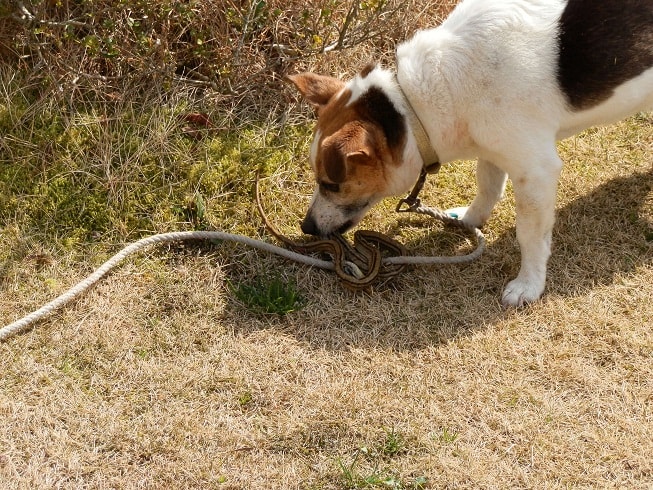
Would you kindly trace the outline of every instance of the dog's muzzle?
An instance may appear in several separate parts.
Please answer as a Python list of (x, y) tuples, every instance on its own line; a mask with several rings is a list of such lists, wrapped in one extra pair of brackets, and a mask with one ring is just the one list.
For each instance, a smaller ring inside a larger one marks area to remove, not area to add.
[(317, 224), (311, 215), (307, 214), (301, 224), (301, 229), (303, 233), (316, 236), (320, 234), (317, 226)]
[(317, 223), (309, 212), (304, 219), (301, 224), (301, 229), (303, 233), (315, 236), (321, 236), (325, 237), (330, 235), (335, 232), (335, 233), (342, 234), (346, 232), (356, 224), (356, 221), (352, 220), (348, 220), (338, 228), (327, 232), (319, 228)]

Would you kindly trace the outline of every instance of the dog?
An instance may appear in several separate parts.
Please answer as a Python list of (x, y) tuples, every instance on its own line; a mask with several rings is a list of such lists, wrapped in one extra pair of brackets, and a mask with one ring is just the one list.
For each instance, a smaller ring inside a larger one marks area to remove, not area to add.
[(512, 181), (516, 206), (516, 232), (521, 252), (521, 266), (517, 277), (507, 284), (501, 297), (504, 306), (520, 306), (539, 299), (545, 288), (547, 263), (550, 254), (557, 185), (562, 166), (555, 142), (598, 124), (607, 124), (653, 107), (653, 1), (646, 0), (462, 0), (439, 27), (418, 32), (396, 49), (396, 74), (378, 65), (369, 65), (348, 82), (308, 72), (288, 76), (306, 100), (316, 108), (317, 121), (309, 156), (317, 184), (301, 230), (308, 234), (324, 236), (353, 228), (371, 207), (385, 197), (407, 193), (426, 165), (464, 159), (477, 159), (477, 194), (461, 220), (481, 228), (504, 193), (507, 177)]

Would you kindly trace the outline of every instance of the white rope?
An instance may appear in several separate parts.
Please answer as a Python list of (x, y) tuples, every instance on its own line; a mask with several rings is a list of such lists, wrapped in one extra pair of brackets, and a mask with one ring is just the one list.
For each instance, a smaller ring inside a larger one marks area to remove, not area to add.
[(68, 303), (83, 293), (102, 278), (103, 276), (129, 256), (149, 246), (167, 242), (193, 240), (216, 240), (231, 241), (243, 244), (282, 256), (289, 259), (309, 265), (325, 269), (334, 270), (333, 262), (321, 260), (294, 252), (274, 245), (244, 236), (215, 231), (194, 231), (192, 232), (172, 232), (155, 235), (141, 239), (127, 246), (104, 263), (88, 277), (36, 311), (0, 329), (0, 342), (27, 329), (32, 324), (46, 317), (59, 308)]
[[(39, 309), (12, 323), (0, 329), (0, 343), (25, 330), (37, 321), (41, 320), (82, 294), (97, 282), (106, 274), (129, 256), (152, 245), (168, 242), (194, 240), (213, 240), (230, 241), (253, 247), (307, 265), (329, 270), (335, 270), (334, 263), (305, 255), (265, 242), (244, 236), (216, 231), (193, 231), (191, 232), (174, 232), (159, 234), (141, 239), (127, 246), (113, 256), (103, 264), (85, 279)], [(485, 240), (481, 231), (475, 228), (470, 228), (476, 235), (478, 245), (475, 251), (467, 255), (448, 257), (437, 257), (401, 256), (384, 258), (383, 262), (387, 264), (426, 265), (468, 262), (477, 258), (482, 253), (485, 246)], [(431, 216), (442, 221), (460, 226), (462, 222), (436, 209), (420, 206), (411, 210), (415, 212)]]
[(478, 258), (482, 254), (485, 249), (486, 243), (485, 237), (480, 229), (469, 225), (457, 218), (451, 216), (445, 212), (438, 209), (429, 207), (420, 204), (413, 207), (408, 211), (429, 216), (451, 225), (465, 229), (470, 232), (474, 233), (477, 243), (477, 248), (472, 252), (468, 254), (456, 256), (397, 256), (385, 258), (383, 262), (386, 264), (397, 265), (401, 264), (412, 265), (458, 264), (472, 261)]

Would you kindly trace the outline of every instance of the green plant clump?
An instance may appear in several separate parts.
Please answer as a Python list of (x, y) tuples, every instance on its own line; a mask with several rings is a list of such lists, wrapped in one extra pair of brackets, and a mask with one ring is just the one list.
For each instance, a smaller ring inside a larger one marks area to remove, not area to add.
[(249, 308), (254, 312), (261, 313), (284, 315), (300, 309), (305, 305), (305, 300), (299, 292), (296, 285), (292, 282), (288, 282), (277, 276), (270, 278), (258, 278), (249, 283), (244, 282), (237, 285), (230, 285), (232, 291), (235, 296)]

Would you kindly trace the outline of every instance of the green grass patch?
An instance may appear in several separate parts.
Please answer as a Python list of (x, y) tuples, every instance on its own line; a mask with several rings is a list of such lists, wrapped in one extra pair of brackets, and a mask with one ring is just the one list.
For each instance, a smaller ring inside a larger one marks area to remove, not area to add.
[[(216, 229), (252, 235), (259, 229), (251, 220), (253, 183), (257, 172), (266, 174), (288, 166), (294, 159), (298, 141), (308, 140), (309, 127), (292, 127), (269, 129), (268, 125), (243, 127), (239, 132), (190, 127), (187, 116), (198, 108), (181, 94), (166, 100), (141, 100), (137, 102), (121, 102), (113, 105), (82, 101), (73, 113), (56, 101), (35, 98), (24, 91), (19, 78), (0, 73), (4, 89), (0, 95), (0, 126), (8, 136), (0, 140), (0, 222), (27, 240), (54, 245), (55, 249), (73, 250), (91, 242), (108, 243), (130, 241), (152, 233), (177, 230)], [(218, 119), (218, 114), (207, 114), (209, 118)]]
[(420, 490), (427, 488), (428, 482), (428, 478), (424, 476), (419, 476), (412, 478), (402, 478), (390, 470), (380, 467), (378, 460), (374, 462), (373, 468), (363, 463), (364, 459), (369, 459), (366, 448), (360, 448), (349, 462), (339, 457), (336, 462), (340, 472), (340, 481), (343, 487), (349, 490), (369, 489)]
[(424, 475), (408, 477), (400, 476), (398, 472), (387, 467), (393, 460), (407, 453), (408, 449), (406, 441), (402, 433), (393, 428), (384, 430), (383, 438), (374, 444), (358, 448), (350, 459), (340, 457), (335, 460), (339, 473), (340, 480), (343, 487), (349, 489), (369, 489), (420, 490), (428, 487), (428, 478)]
[(261, 313), (283, 315), (296, 311), (302, 308), (306, 302), (298, 290), (294, 282), (287, 281), (277, 276), (267, 278), (257, 278), (249, 282), (242, 282), (236, 285), (230, 284), (230, 288), (234, 295), (247, 307), (255, 313)]

